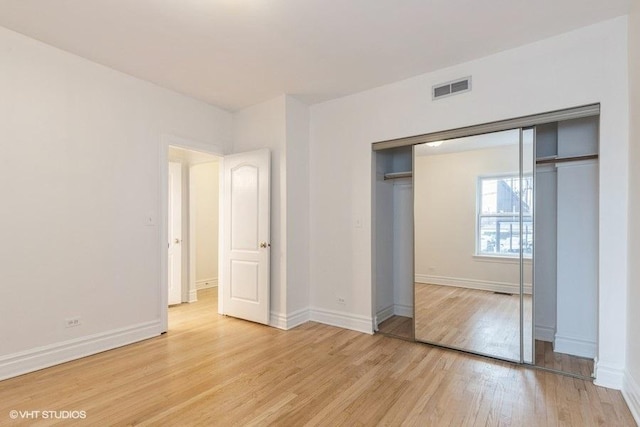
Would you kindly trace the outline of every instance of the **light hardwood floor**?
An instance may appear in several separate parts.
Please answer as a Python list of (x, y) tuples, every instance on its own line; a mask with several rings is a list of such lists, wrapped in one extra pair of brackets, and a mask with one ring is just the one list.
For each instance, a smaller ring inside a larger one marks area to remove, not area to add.
[(535, 362), (536, 366), (547, 368), (583, 376), (584, 377), (591, 377), (594, 370), (594, 360), (560, 353), (553, 352), (553, 343), (536, 340), (535, 344), (536, 350), (536, 355)]
[(378, 333), (393, 337), (396, 337), (404, 339), (413, 340), (413, 319), (409, 317), (394, 315), (378, 325)]
[[(416, 340), (425, 341), (472, 351), (518, 360), (519, 356), (519, 316), (520, 304), (519, 295), (502, 295), (486, 291), (420, 283), (415, 283)], [(590, 377), (594, 369), (594, 360), (554, 352), (551, 344), (536, 340), (535, 347), (535, 365), (586, 377)], [(531, 295), (524, 295), (525, 320), (524, 329), (525, 333), (524, 344), (525, 362), (531, 363), (531, 334), (533, 330), (531, 323)], [(393, 324), (394, 330), (400, 330), (397, 318)]]
[[(514, 360), (520, 360), (520, 295), (504, 295), (486, 291), (421, 283), (415, 283), (415, 334), (416, 340), (425, 341)], [(532, 341), (529, 341), (529, 355)], [(525, 296), (530, 302), (531, 296)]]
[[(9, 410), (84, 410), (88, 416), (78, 424), (99, 426), (118, 425), (190, 426), (267, 425), (291, 426), (308, 425), (413, 425), (417, 426), (470, 425), (554, 426), (635, 425), (620, 392), (597, 387), (589, 382), (433, 347), (377, 335), (373, 336), (310, 322), (290, 331), (285, 331), (216, 315), (214, 293), (206, 290), (198, 303), (170, 309), (170, 332), (163, 336), (16, 378), (0, 382), (0, 425), (50, 425), (52, 420), (10, 422)], [(61, 420), (60, 425), (73, 424)]]

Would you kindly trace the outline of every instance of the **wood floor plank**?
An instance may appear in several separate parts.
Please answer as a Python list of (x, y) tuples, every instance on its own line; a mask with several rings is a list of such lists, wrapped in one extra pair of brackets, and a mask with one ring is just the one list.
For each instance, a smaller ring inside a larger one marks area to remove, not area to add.
[[(178, 426), (253, 425), (302, 426), (366, 425), (407, 426), (443, 425), (634, 426), (634, 421), (619, 392), (600, 388), (589, 382), (519, 367), (511, 364), (378, 335), (373, 336), (310, 322), (288, 332), (218, 315), (215, 291), (200, 291), (198, 303), (170, 308), (170, 331), (166, 335), (19, 377), (0, 382), (0, 425)], [(83, 420), (20, 419), (12, 421), (7, 414), (12, 410), (84, 410), (88, 416)]]
[[(514, 360), (518, 360), (520, 353), (520, 295), (504, 295), (486, 291), (448, 286), (442, 286), (423, 283), (415, 283), (415, 301), (416, 329), (414, 337), (418, 340)], [(594, 360), (555, 352), (551, 343), (535, 340), (536, 366), (567, 372), (589, 378), (594, 370)], [(388, 335), (408, 338), (413, 336), (411, 329), (413, 319), (393, 316), (379, 325), (380, 332)], [(531, 316), (531, 295), (524, 295), (525, 316), (525, 333), (524, 348), (526, 361), (531, 362)]]

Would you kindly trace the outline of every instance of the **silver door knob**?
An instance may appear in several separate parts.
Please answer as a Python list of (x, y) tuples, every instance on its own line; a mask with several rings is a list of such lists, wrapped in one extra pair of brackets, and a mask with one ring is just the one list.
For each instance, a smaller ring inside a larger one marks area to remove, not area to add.
[(175, 238), (174, 243), (176, 244), (180, 244), (181, 242), (182, 241), (178, 238)]
[(266, 242), (260, 242), (259, 247), (261, 248), (265, 248), (270, 247), (270, 244)]

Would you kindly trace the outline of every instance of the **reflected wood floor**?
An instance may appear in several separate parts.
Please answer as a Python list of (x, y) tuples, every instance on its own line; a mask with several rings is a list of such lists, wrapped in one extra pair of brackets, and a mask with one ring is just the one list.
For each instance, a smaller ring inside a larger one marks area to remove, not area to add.
[[(590, 382), (523, 368), (510, 364), (378, 335), (369, 335), (310, 322), (287, 332), (215, 314), (215, 292), (206, 291), (198, 303), (178, 306), (170, 310), (170, 332), (166, 335), (12, 379), (0, 382), (0, 425), (54, 425), (56, 420), (26, 420), (11, 422), (9, 410), (85, 410), (88, 416), (77, 425), (158, 425), (162, 426), (265, 425), (293, 426), (310, 425), (403, 425), (426, 426), (455, 425), (517, 425), (536, 426), (635, 425), (620, 392), (597, 387)], [(66, 420), (60, 420), (58, 425), (74, 425)]]
[(403, 316), (393, 315), (378, 325), (378, 333), (386, 335), (400, 338), (413, 340), (413, 319), (408, 317)]
[[(431, 342), (453, 347), (515, 360), (520, 360), (520, 295), (504, 295), (486, 291), (456, 287), (435, 285), (423, 283), (415, 283), (415, 307), (416, 325), (415, 336), (417, 340)], [(525, 295), (525, 306), (530, 306), (531, 296)], [(528, 348), (530, 355), (531, 341), (529, 337)]]
[[(486, 291), (420, 283), (416, 283), (416, 326), (416, 339), (483, 353), (519, 360), (519, 295), (502, 295)], [(594, 360), (560, 353), (554, 353), (551, 343), (536, 340), (535, 347), (536, 354), (535, 365), (583, 376), (589, 378), (594, 370)], [(525, 335), (524, 339), (525, 355), (530, 354), (531, 346), (531, 295), (525, 295)], [(395, 330), (400, 330), (396, 319), (393, 323)], [(524, 360), (530, 364), (530, 357)]]

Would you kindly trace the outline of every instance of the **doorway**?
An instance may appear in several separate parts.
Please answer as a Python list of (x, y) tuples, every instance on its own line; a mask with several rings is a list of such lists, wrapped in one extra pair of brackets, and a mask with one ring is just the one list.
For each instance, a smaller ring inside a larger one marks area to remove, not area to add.
[(168, 184), (167, 189), (167, 245), (168, 249), (167, 264), (167, 282), (168, 304), (173, 311), (183, 304), (195, 303), (203, 296), (217, 295), (219, 255), (219, 243), (220, 157), (212, 154), (176, 146), (169, 145), (167, 155)]
[[(161, 333), (167, 332), (169, 328), (168, 278), (169, 206), (169, 160), (183, 163), (181, 189), (183, 194), (195, 194), (188, 183), (191, 175), (199, 175), (194, 166), (217, 161), (219, 165), (218, 184), (218, 225), (213, 228), (218, 230), (218, 244), (212, 245), (218, 248), (218, 260), (206, 262), (206, 268), (218, 267), (218, 281), (212, 276), (201, 276), (200, 287), (213, 287), (218, 283), (216, 295), (218, 299), (217, 307), (220, 314), (270, 325), (270, 200), (271, 152), (265, 148), (247, 152), (223, 155), (221, 148), (191, 141), (165, 134), (161, 140), (159, 161), (160, 173), (159, 211), (161, 218), (159, 230), (159, 266), (160, 278), (158, 286)], [(181, 290), (183, 302), (195, 302), (198, 297), (196, 256), (196, 242), (202, 237), (189, 223), (194, 224), (196, 209), (183, 202), (182, 230), (190, 230), (180, 238), (182, 259), (180, 264)], [(148, 213), (149, 223), (155, 225), (154, 213)]]

